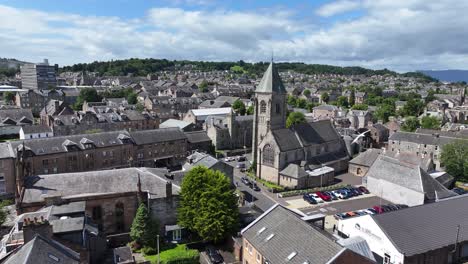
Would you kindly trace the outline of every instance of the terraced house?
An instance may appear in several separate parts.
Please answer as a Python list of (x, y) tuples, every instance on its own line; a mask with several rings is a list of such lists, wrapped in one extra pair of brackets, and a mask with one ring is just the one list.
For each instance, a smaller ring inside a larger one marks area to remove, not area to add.
[(0, 147), (0, 164), (3, 168), (4, 186), (2, 193), (15, 194), (15, 175), (21, 174), (15, 171), (16, 158), (23, 155), (25, 164), (24, 176), (43, 174), (53, 174), (119, 168), (131, 166), (162, 167), (168, 167), (181, 166), (185, 159), (187, 146), (187, 136), (177, 128), (161, 129), (129, 132), (125, 131), (119, 131), (89, 134), (33, 139), (4, 143)]

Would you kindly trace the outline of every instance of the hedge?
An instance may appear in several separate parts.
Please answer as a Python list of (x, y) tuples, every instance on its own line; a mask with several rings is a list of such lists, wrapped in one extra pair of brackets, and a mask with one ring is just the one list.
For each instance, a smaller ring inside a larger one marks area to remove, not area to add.
[(263, 185), (268, 188), (269, 191), (274, 193), (281, 192), (285, 191), (285, 187), (284, 187), (268, 181), (255, 177), (252, 172), (247, 172), (247, 174), (246, 175), (253, 179), (257, 182), (261, 183)]
[(349, 187), (351, 185), (343, 184), (339, 184), (330, 186), (322, 187), (318, 187), (310, 189), (295, 190), (282, 192), (278, 195), (281, 197), (289, 197), (298, 195), (302, 195), (308, 193), (320, 191), (330, 191), (338, 189), (345, 187)]
[[(174, 248), (165, 250), (160, 253), (160, 264), (199, 264), (199, 252), (194, 249), (188, 249), (185, 244), (179, 244)], [(155, 255), (145, 255), (145, 258), (153, 263), (157, 263), (158, 257), (156, 253)]]

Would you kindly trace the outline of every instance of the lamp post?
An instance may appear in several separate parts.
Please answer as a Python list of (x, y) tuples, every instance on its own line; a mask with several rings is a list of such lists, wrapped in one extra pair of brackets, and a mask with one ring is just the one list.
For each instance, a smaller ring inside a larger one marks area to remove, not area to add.
[(157, 248), (158, 256), (157, 263), (160, 264), (160, 256), (159, 241), (159, 233), (157, 236)]

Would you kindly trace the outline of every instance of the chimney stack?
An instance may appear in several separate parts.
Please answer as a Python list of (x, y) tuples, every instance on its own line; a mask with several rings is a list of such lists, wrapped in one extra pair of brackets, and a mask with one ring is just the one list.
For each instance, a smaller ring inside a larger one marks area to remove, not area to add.
[(172, 197), (172, 183), (171, 181), (167, 181), (166, 184), (166, 196), (167, 198)]

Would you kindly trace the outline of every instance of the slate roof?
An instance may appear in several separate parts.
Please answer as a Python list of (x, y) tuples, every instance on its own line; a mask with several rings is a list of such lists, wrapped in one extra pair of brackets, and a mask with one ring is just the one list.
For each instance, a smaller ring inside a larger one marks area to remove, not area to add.
[(463, 227), (468, 226), (468, 196), (464, 195), (437, 202), (413, 207), (405, 209), (372, 216), (375, 221), (399, 250), (402, 253), (406, 256), (410, 256), (427, 252), (433, 250), (442, 248), (455, 243), (458, 225), (462, 226), (459, 231), (459, 242), (468, 241), (468, 229)]
[(291, 163), (284, 169), (279, 173), (282, 175), (283, 175), (291, 177), (297, 179), (308, 176), (308, 173), (298, 165), (296, 164)]
[[(256, 250), (272, 264), (301, 264), (305, 263), (314, 264), (322, 264), (327, 263), (336, 256), (342, 253), (343, 248), (334, 242), (324, 234), (306, 222), (300, 219), (301, 216), (277, 204), (268, 210), (248, 226), (241, 231), (243, 237), (249, 241)], [(288, 261), (287, 258), (295, 251), (296, 255)]]
[[(55, 174), (32, 176), (26, 181), (24, 195), (22, 203), (42, 202), (46, 196), (51, 196), (60, 195), (64, 197), (76, 197), (101, 194), (114, 193), (137, 192), (138, 173), (140, 177), (143, 191), (147, 191), (155, 197), (165, 197), (166, 193), (166, 180), (158, 175), (164, 175), (164, 171), (155, 169), (150, 172), (148, 171), (136, 168), (126, 168), (122, 169), (82, 172)], [(172, 194), (178, 194), (180, 187), (173, 185), (172, 190)]]
[(23, 126), (22, 129), (25, 134), (29, 134), (42, 133), (52, 132), (52, 129), (49, 127), (45, 125), (32, 125), (28, 126)]
[(211, 140), (208, 136), (206, 132), (207, 131), (195, 131), (193, 132), (185, 132), (185, 134), (189, 143), (194, 143), (207, 142), (211, 142)]
[(160, 124), (160, 128), (178, 127), (178, 128), (182, 129), (186, 128), (186, 127), (191, 125), (192, 123), (180, 120), (174, 119), (169, 119)]
[(132, 137), (134, 142), (138, 145), (154, 143), (171, 141), (187, 139), (185, 135), (179, 128), (160, 128), (162, 129), (136, 131), (130, 132), (131, 137)]
[(415, 133), (398, 131), (394, 133), (389, 137), (389, 141), (396, 141), (411, 142), (419, 144), (435, 145), (442, 146), (450, 143), (459, 138), (453, 137), (449, 137), (441, 135), (437, 136), (430, 134)]
[(296, 125), (293, 128), (296, 132), (302, 143), (305, 146), (316, 144), (320, 144), (331, 141), (340, 140), (340, 135), (336, 131), (329, 120), (320, 120), (320, 121), (304, 123)]
[[(36, 237), (13, 252), (6, 260), (3, 264), (37, 264), (35, 263), (54, 264), (58, 263), (67, 264), (76, 264), (80, 263), (80, 258), (79, 254), (69, 248), (58, 242), (53, 240), (48, 239), (39, 235), (36, 236)], [(60, 262), (56, 262), (53, 258), (59, 258)]]
[(292, 129), (285, 128), (281, 129), (272, 130), (272, 133), (281, 151), (287, 151), (302, 148), (301, 144), (295, 135), (294, 131)]
[(192, 112), (194, 116), (201, 116), (220, 115), (226, 115), (230, 113), (231, 113), (232, 109), (231, 107), (226, 107), (222, 108), (218, 108), (200, 109), (192, 109), (191, 112)]
[(393, 158), (381, 155), (376, 160), (367, 173), (366, 177), (379, 179), (390, 182), (395, 184), (415, 191), (424, 194), (426, 200), (431, 201), (455, 196), (456, 194), (448, 190), (444, 186), (434, 179), (418, 165), (403, 162)]
[(382, 152), (382, 150), (381, 149), (377, 149), (371, 148), (372, 149), (368, 149), (364, 152), (361, 152), (358, 156), (349, 161), (349, 163), (364, 166), (371, 167), (372, 165), (378, 157)]
[(0, 112), (0, 124), (4, 122), (8, 119), (13, 121), (14, 123), (19, 125), (20, 121), (21, 120), (25, 118), (31, 123), (34, 121), (33, 115), (32, 114), (31, 109), (1, 109)]
[(287, 92), (280, 77), (276, 68), (273, 62), (271, 62), (269, 66), (265, 72), (260, 82), (255, 91), (255, 92), (268, 93), (273, 93), (286, 94)]
[(209, 168), (213, 167), (213, 166), (222, 161), (220, 161), (210, 155), (205, 153), (195, 152), (186, 158), (188, 159), (187, 160), (192, 162), (183, 166), (188, 170), (193, 167), (195, 166), (199, 166), (200, 165)]
[(56, 234), (81, 231), (84, 229), (85, 222), (85, 218), (83, 217), (76, 217), (72, 218), (62, 219), (51, 220), (50, 223), (52, 225), (53, 233)]

